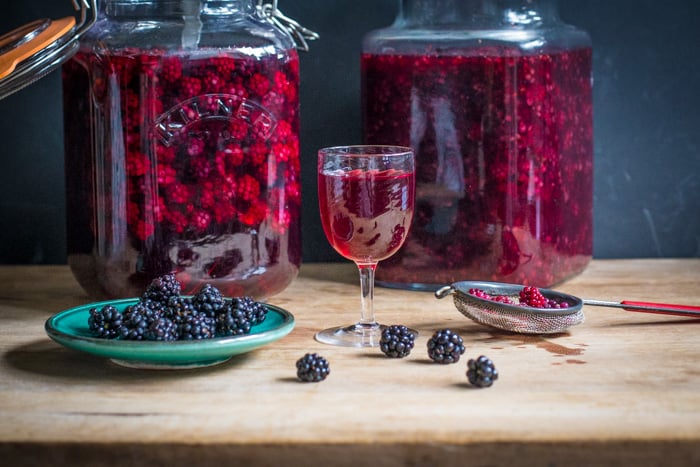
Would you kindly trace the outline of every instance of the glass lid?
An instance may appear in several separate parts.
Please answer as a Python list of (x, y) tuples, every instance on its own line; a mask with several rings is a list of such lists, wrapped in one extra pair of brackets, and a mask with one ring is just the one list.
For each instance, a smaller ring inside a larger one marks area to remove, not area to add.
[(32, 83), (54, 70), (71, 56), (77, 49), (79, 37), (93, 25), (97, 16), (97, 0), (70, 0), (75, 10), (74, 15), (54, 20), (48, 19), (40, 19), (19, 27), (0, 37), (0, 100)]

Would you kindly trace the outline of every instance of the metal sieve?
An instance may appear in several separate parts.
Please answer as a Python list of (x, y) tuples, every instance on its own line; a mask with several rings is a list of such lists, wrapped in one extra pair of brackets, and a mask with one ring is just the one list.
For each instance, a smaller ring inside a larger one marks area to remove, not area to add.
[[(461, 281), (441, 288), (435, 292), (435, 296), (440, 299), (453, 294), (456, 308), (465, 316), (478, 323), (507, 331), (528, 334), (551, 334), (563, 332), (570, 327), (584, 322), (583, 305), (621, 308), (628, 311), (664, 314), (700, 318), (700, 306), (696, 306), (630, 301), (615, 302), (596, 300), (586, 300), (567, 294), (548, 289), (540, 289), (543, 296), (568, 305), (566, 308), (554, 309), (535, 308), (518, 304), (519, 293), (525, 287), (521, 285), (493, 282), (473, 281)], [(506, 296), (514, 300), (516, 304), (509, 304), (475, 296), (469, 293), (469, 289), (480, 289), (490, 296)]]

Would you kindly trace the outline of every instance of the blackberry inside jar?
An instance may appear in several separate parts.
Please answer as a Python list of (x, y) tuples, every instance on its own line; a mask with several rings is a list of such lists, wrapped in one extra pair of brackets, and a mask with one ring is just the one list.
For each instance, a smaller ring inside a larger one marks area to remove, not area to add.
[[(116, 15), (94, 26), (94, 44), (84, 45), (63, 70), (64, 91), (68, 236), (68, 258), (75, 276), (92, 297), (100, 298), (135, 296), (154, 278), (174, 271), (186, 295), (207, 281), (229, 296), (247, 295), (262, 299), (281, 291), (296, 276), (301, 258), (299, 214), (300, 204), (298, 121), (298, 59), (295, 49), (251, 40), (258, 47), (206, 47), (206, 20), (197, 46), (154, 46), (146, 48), (109, 44), (109, 32), (120, 31), (120, 2), (108, 2), (107, 11)], [(164, 2), (154, 2), (173, 6), (173, 14), (191, 2)], [(187, 24), (173, 27), (185, 41)], [(160, 33), (167, 38), (167, 24)]]
[[(406, 0), (401, 14), (436, 20), (428, 26), (411, 23), (412, 17), (368, 36), (362, 58), (364, 133), (365, 143), (410, 145), (416, 152), (417, 177), (416, 210), (409, 237), (401, 250), (377, 269), (377, 280), (384, 285), (430, 289), (459, 280), (487, 280), (551, 286), (583, 270), (592, 256), (592, 137), (591, 50), (586, 34), (578, 34), (564, 46), (530, 23), (515, 27), (509, 22), (500, 22), (495, 10), (479, 10), (486, 4), (502, 6), (504, 18), (518, 1), (464, 1), (476, 11), (489, 11), (491, 21), (505, 31), (526, 30), (521, 36), (541, 39), (542, 46), (533, 48), (507, 39), (473, 39), (481, 33), (441, 23), (439, 12), (455, 2)], [(550, 2), (528, 2), (552, 14)], [(402, 36), (395, 32), (409, 25), (412, 29)], [(567, 28), (559, 39), (571, 33)]]

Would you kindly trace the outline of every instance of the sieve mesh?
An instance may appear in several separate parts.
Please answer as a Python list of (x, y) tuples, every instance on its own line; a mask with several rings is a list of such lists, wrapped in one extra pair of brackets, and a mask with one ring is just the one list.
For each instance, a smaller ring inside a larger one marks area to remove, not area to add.
[(507, 331), (530, 334), (544, 334), (561, 333), (571, 326), (579, 324), (584, 321), (583, 311), (579, 308), (565, 314), (554, 314), (547, 311), (527, 308), (520, 310), (510, 310), (496, 303), (492, 305), (483, 301), (472, 300), (469, 296), (458, 292), (454, 296), (455, 306), (462, 314), (478, 323)]

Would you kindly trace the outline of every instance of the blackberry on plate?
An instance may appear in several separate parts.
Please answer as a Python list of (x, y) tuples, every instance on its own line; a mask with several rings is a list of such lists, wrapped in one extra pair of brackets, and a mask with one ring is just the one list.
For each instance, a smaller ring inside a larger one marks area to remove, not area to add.
[(468, 362), (466, 375), (470, 383), (475, 386), (483, 388), (486, 387), (490, 387), (494, 381), (498, 379), (498, 372), (493, 363), (488, 357), (482, 355), (475, 359), (470, 359)]
[(173, 341), (178, 339), (178, 329), (176, 324), (171, 320), (161, 316), (154, 321), (147, 329), (145, 335), (146, 339), (152, 341)]
[(192, 302), (197, 312), (203, 313), (210, 317), (214, 318), (218, 312), (220, 312), (224, 308), (225, 301), (220, 291), (214, 286), (208, 283), (203, 285), (201, 289), (196, 293), (192, 299)]
[(177, 324), (181, 324), (187, 316), (197, 314), (197, 312), (192, 301), (189, 297), (181, 296), (171, 296), (168, 300), (163, 309), (164, 316), (170, 319)]
[(443, 364), (449, 364), (458, 362), (461, 355), (465, 352), (465, 348), (463, 344), (463, 339), (456, 333), (449, 329), (440, 329), (434, 333), (427, 343), (428, 355), (433, 361)]
[(96, 308), (93, 308), (89, 311), (88, 326), (91, 332), (96, 336), (102, 338), (113, 339), (121, 335), (123, 326), (123, 315), (113, 306), (107, 305), (100, 309)]
[(414, 334), (404, 325), (391, 325), (382, 330), (380, 341), (380, 350), (387, 356), (393, 358), (402, 358), (408, 356), (414, 346), (415, 340)]
[(268, 310), (266, 306), (247, 296), (225, 299), (220, 291), (211, 284), (204, 284), (198, 292), (192, 297), (180, 295), (181, 286), (172, 273), (158, 278), (151, 282), (142, 296), (137, 302), (127, 306), (122, 315), (115, 307), (107, 306), (100, 310), (96, 309), (91, 310), (88, 320), (89, 329), (96, 337), (111, 338), (120, 337), (125, 340), (148, 341), (196, 340), (247, 334), (250, 333), (252, 326), (265, 320)]
[(236, 297), (231, 300), (231, 306), (244, 312), (251, 325), (255, 325), (261, 323), (266, 319), (267, 313), (267, 307), (263, 304), (247, 296)]
[(220, 313), (217, 314), (215, 319), (216, 323), (216, 334), (222, 336), (230, 336), (248, 334), (251, 328), (251, 323), (248, 318), (246, 312), (233, 306), (232, 304), (227, 304)]
[(216, 332), (216, 324), (214, 319), (202, 314), (188, 314), (182, 317), (180, 324), (178, 326), (178, 335), (180, 340), (199, 340), (213, 338)]
[(296, 362), (297, 374), (298, 379), (304, 382), (319, 382), (325, 380), (330, 372), (329, 362), (323, 357), (315, 353), (307, 353)]
[(168, 300), (171, 297), (180, 295), (181, 291), (181, 284), (176, 278), (174, 274), (167, 274), (154, 279), (153, 279), (146, 289), (143, 295), (143, 298), (153, 300), (165, 304)]
[(155, 320), (161, 316), (162, 312), (161, 307), (151, 300), (143, 300), (129, 306), (125, 309), (122, 329), (121, 338), (129, 340), (145, 340), (147, 330)]

